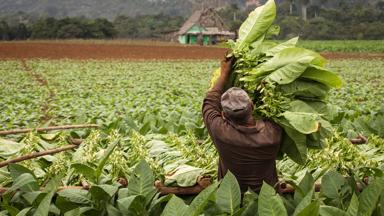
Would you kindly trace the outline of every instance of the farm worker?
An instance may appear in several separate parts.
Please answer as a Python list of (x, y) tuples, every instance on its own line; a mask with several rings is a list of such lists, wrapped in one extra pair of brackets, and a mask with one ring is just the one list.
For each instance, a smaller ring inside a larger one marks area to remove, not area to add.
[(231, 88), (224, 92), (224, 87), (232, 72), (233, 59), (226, 59), (221, 62), (221, 75), (212, 89), (207, 93), (203, 103), (202, 111), (205, 125), (219, 154), (218, 179), (223, 178), (229, 169), (235, 175), (240, 185), (242, 194), (250, 188), (255, 192), (259, 192), (264, 181), (270, 185), (275, 186), (278, 180), (275, 162), (282, 138), (282, 130), (279, 126), (272, 122), (267, 120), (256, 120), (253, 116), (253, 104), (245, 91), (236, 87)]

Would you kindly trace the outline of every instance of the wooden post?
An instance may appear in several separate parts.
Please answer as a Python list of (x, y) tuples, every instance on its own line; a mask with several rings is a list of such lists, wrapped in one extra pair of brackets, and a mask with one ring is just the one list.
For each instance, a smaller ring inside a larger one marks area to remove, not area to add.
[(8, 165), (12, 163), (17, 163), (25, 160), (29, 160), (35, 158), (47, 155), (50, 155), (58, 153), (64, 151), (73, 149), (78, 147), (80, 145), (78, 144), (71, 144), (73, 145), (68, 145), (58, 148), (48, 150), (39, 152), (34, 152), (26, 155), (0, 162), (0, 168)]
[(43, 128), (36, 128), (18, 129), (8, 130), (4, 131), (0, 131), (0, 135), (6, 135), (23, 133), (27, 133), (33, 131), (42, 132), (46, 131), (61, 130), (73, 129), (88, 128), (98, 128), (99, 126), (95, 124), (84, 124), (82, 125), (68, 125), (58, 126), (54, 126)]

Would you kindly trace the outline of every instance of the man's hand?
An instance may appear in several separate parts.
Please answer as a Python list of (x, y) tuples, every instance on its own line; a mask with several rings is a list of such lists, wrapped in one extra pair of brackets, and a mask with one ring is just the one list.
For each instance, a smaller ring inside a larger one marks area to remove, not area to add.
[(232, 72), (232, 68), (234, 63), (234, 58), (233, 56), (229, 58), (225, 57), (221, 62), (221, 76), (226, 79), (230, 76)]
[(229, 78), (232, 72), (232, 67), (235, 60), (234, 61), (234, 57), (230, 57), (230, 58), (225, 57), (221, 62), (221, 74), (219, 78), (217, 80), (215, 84), (212, 89), (217, 90), (223, 93), (225, 89), (225, 85)]

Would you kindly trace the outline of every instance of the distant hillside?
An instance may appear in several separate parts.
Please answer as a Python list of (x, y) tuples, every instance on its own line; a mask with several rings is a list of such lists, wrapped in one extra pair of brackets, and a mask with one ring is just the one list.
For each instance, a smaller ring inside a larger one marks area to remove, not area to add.
[(210, 6), (217, 7), (224, 6), (227, 4), (237, 4), (241, 7), (245, 5), (245, 0), (0, 0), (0, 13), (2, 15), (15, 13), (20, 11), (41, 16), (63, 17), (70, 16), (84, 16), (92, 18), (97, 18), (101, 17), (105, 18), (112, 19), (119, 15), (125, 15), (132, 16), (148, 14), (157, 14), (162, 13), (172, 15), (188, 16), (195, 10), (200, 8), (203, 6)]
[[(112, 20), (119, 15), (133, 16), (142, 15), (150, 15), (162, 13), (169, 15), (174, 15), (186, 17), (190, 15), (193, 11), (202, 7), (223, 7), (229, 4), (235, 4), (240, 8), (244, 8), (247, 0), (0, 0), (0, 17), (15, 13), (20, 11), (37, 16), (63, 17), (84, 16), (90, 18), (107, 18)], [(382, 0), (323, 0), (309, 0), (310, 5), (316, 5), (322, 7), (337, 7), (342, 4), (360, 4), (375, 3)], [(275, 0), (278, 4), (290, 2), (292, 0)], [(296, 6), (300, 5), (301, 0), (294, 0)], [(267, 0), (260, 0), (259, 3), (263, 3)]]

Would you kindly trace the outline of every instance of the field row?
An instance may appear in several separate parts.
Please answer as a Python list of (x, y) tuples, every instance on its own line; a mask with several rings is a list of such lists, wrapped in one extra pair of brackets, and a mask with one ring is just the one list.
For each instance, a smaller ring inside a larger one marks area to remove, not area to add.
[[(164, 142), (171, 145), (165, 147), (161, 144), (159, 148), (173, 149), (177, 145), (176, 154), (196, 158), (186, 163), (206, 169), (211, 174), (216, 164), (215, 153), (209, 150), (199, 150), (199, 145), (206, 142), (207, 134), (203, 126), (201, 115), (201, 106), (212, 72), (218, 65), (213, 61), (203, 61), (198, 64), (191, 61), (170, 61), (166, 62), (82, 61), (63, 60), (57, 61), (33, 60), (31, 61), (0, 61), (1, 100), (0, 113), (1, 130), (52, 125), (95, 123), (104, 127), (104, 136), (109, 136), (111, 130), (118, 129), (125, 139), (132, 140), (131, 128), (137, 131), (136, 139), (141, 139), (142, 145), (152, 140)], [(370, 152), (382, 154), (384, 130), (382, 123), (384, 118), (382, 100), (384, 94), (383, 77), (380, 70), (384, 65), (382, 61), (368, 61), (346, 60), (342, 61), (331, 61), (329, 67), (342, 75), (345, 87), (331, 92), (330, 98), (332, 122), (337, 128), (335, 138), (329, 141), (331, 145), (328, 150), (331, 157), (337, 146), (345, 148), (343, 137), (353, 138), (361, 134), (368, 136), (372, 141), (369, 146)], [(367, 158), (372, 158), (372, 164), (379, 165), (382, 160), (363, 154), (357, 162), (348, 164), (357, 168)], [(295, 178), (294, 166), (280, 166), (282, 175)], [(76, 136), (83, 138), (88, 137), (89, 133), (80, 132)], [(358, 155), (362, 147), (349, 147)], [(311, 158), (321, 157), (317, 151), (313, 151)], [(14, 140), (23, 141), (26, 137), (14, 136)], [(149, 156), (150, 146), (142, 153)], [(103, 138), (96, 138), (97, 143), (103, 142)], [(181, 140), (186, 140), (192, 144), (185, 145)], [(306, 168), (317, 169), (315, 164)], [(140, 156), (135, 157), (127, 155), (127, 158), (140, 158)], [(295, 167), (301, 171), (306, 167)], [(325, 168), (327, 159), (323, 158)], [(55, 146), (57, 141), (50, 141)], [(185, 146), (196, 146), (196, 148), (190, 148)], [(123, 152), (127, 152), (128, 148), (124, 148)], [(203, 162), (197, 161), (201, 157)], [(347, 168), (340, 168), (347, 172)], [(157, 173), (164, 174), (164, 170)]]
[[(81, 59), (85, 60), (90, 59), (102, 60), (111, 59), (149, 60), (190, 59), (221, 59), (227, 50), (224, 44), (217, 46), (188, 46), (171, 43), (165, 44), (153, 42), (148, 45), (142, 42), (100, 41), (37, 41), (31, 41), (29, 42), (6, 42), (0, 43), (0, 59)], [(300, 46), (322, 52), (325, 57), (331, 59), (384, 59), (384, 45), (382, 41), (347, 41), (301, 41), (298, 46)]]
[[(0, 92), (2, 96), (0, 120), (2, 130), (23, 127), (34, 127), (47, 124), (56, 125), (82, 123), (96, 123), (109, 122), (120, 117), (129, 118), (141, 126), (146, 126), (143, 130), (179, 132), (185, 126), (199, 128), (202, 124), (200, 111), (202, 100), (207, 89), (209, 80), (212, 72), (218, 65), (213, 61), (203, 61), (198, 64), (190, 61), (149, 62), (99, 61), (71, 61), (67, 60), (57, 61), (35, 60), (31, 61), (6, 61), (0, 62), (0, 78), (2, 85)], [(338, 90), (333, 90), (329, 100), (333, 107), (334, 123), (342, 125), (343, 132), (348, 133), (373, 133), (383, 136), (383, 128), (379, 128), (383, 110), (382, 99), (384, 94), (383, 75), (380, 70), (384, 65), (382, 61), (345, 60), (343, 61), (331, 61), (329, 67), (342, 75), (344, 82), (344, 87)], [(360, 123), (377, 121), (371, 128), (357, 127)]]
[[(165, 61), (145, 61), (130, 62), (118, 60), (111, 61), (45, 60), (19, 60), (15, 61), (0, 61), (0, 114), (1, 130), (56, 125), (95, 123), (101, 127), (97, 129), (78, 129), (59, 132), (39, 133), (35, 132), (19, 135), (11, 135), (0, 138), (0, 163), (34, 152), (40, 152), (69, 145), (75, 138), (83, 143), (76, 149), (0, 167), (0, 194), (4, 192), (2, 204), (8, 212), (21, 213), (21, 209), (27, 213), (35, 201), (41, 206), (51, 204), (50, 213), (58, 215), (62, 212), (89, 215), (110, 214), (117, 211), (128, 212), (135, 208), (150, 215), (157, 215), (156, 211), (168, 211), (164, 204), (173, 205), (176, 196), (148, 197), (156, 192), (152, 184), (156, 178), (167, 186), (187, 187), (195, 185), (202, 176), (210, 176), (215, 180), (218, 155), (203, 125), (201, 114), (201, 105), (213, 71), (218, 67), (217, 61)], [(362, 178), (384, 176), (384, 127), (382, 123), (384, 119), (382, 99), (384, 94), (383, 76), (381, 72), (384, 62), (377, 60), (332, 60), (328, 66), (343, 77), (344, 85), (341, 89), (332, 90), (329, 100), (330, 119), (335, 127), (333, 134), (326, 142), (326, 146), (323, 150), (309, 149), (306, 165), (298, 165), (287, 157), (278, 158), (277, 165), (279, 179), (298, 186), (322, 184), (321, 196), (327, 199), (321, 202), (323, 211), (330, 211), (328, 206), (345, 205), (343, 199), (352, 201), (356, 183), (363, 185)], [(234, 176), (228, 175), (219, 188), (216, 182), (201, 193), (192, 202), (179, 199), (178, 205), (191, 209), (202, 200), (208, 200), (208, 194), (218, 194), (231, 193), (238, 188)], [(379, 198), (382, 180), (377, 179), (360, 195), (362, 200), (369, 200), (366, 196)], [(366, 145), (353, 145), (347, 140), (360, 134), (367, 136), (369, 140)], [(297, 202), (288, 196), (285, 200), (287, 211), (293, 212)], [(348, 191), (336, 202), (328, 200), (339, 190)], [(152, 194), (141, 193), (143, 184)], [(271, 186), (269, 196), (277, 197)], [(198, 211), (210, 210), (208, 204)], [(144, 205), (143, 195), (147, 197), (148, 205)], [(271, 198), (259, 198), (260, 203)], [(294, 197), (302, 196), (299, 189)], [(329, 187), (337, 180), (336, 188)], [(312, 196), (313, 191), (304, 191)], [(56, 193), (57, 187), (64, 189)], [(36, 206), (37, 211), (45, 208)], [(45, 187), (43, 192), (38, 190)], [(89, 191), (83, 189), (91, 187)], [(13, 193), (18, 195), (8, 196)]]

